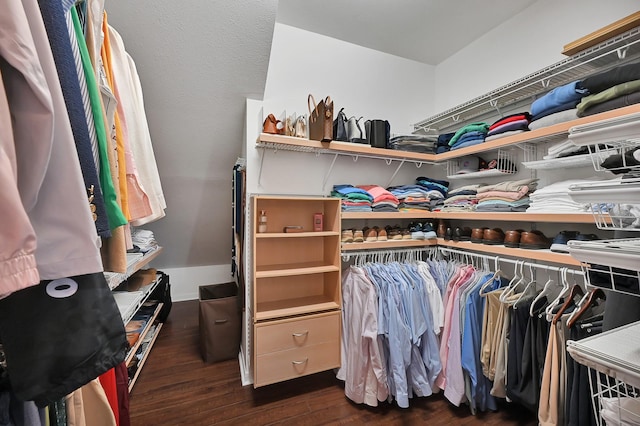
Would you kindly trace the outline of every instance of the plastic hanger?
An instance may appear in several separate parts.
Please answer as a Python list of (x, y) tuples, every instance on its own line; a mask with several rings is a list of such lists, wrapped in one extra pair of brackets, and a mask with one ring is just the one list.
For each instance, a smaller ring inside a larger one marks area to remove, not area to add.
[(545, 284), (541, 292), (538, 293), (538, 294), (531, 303), (529, 312), (531, 317), (535, 317), (534, 309), (536, 305), (542, 298), (547, 296), (551, 294), (553, 289), (557, 288), (557, 283), (553, 279), (549, 278)]
[(495, 259), (494, 271), (495, 270), (493, 277), (484, 284), (482, 286), (479, 291), (479, 295), (483, 297), (484, 297), (488, 294), (487, 289), (489, 287), (493, 284), (494, 280), (500, 276), (501, 272), (499, 265), (499, 259), (497, 256)]
[[(528, 292), (532, 285), (532, 284), (536, 283), (532, 265), (529, 263), (530, 280), (529, 281), (526, 285), (524, 289), (520, 294), (520, 295), (516, 301), (513, 305), (514, 309), (517, 309), (517, 305)], [(533, 287), (534, 291), (535, 289), (535, 284)]]
[(549, 303), (545, 310), (545, 314), (547, 321), (551, 322), (554, 316), (553, 309), (560, 304), (562, 300), (569, 292), (571, 288), (567, 278), (567, 274), (568, 268), (564, 267), (560, 271), (560, 281), (562, 284), (562, 289), (553, 301)]
[(577, 308), (570, 316), (567, 321), (567, 326), (570, 328), (576, 323), (585, 312), (599, 300), (606, 300), (606, 294), (602, 289), (598, 288), (594, 288), (587, 293), (579, 303)]
[(507, 302), (507, 298), (515, 291), (514, 289), (523, 281), (524, 277), (523, 269), (524, 265), (524, 261), (517, 261), (514, 270), (514, 276), (510, 282), (500, 296), (500, 302), (505, 303)]
[(559, 319), (561, 318), (563, 313), (570, 307), (576, 305), (576, 301), (575, 300), (577, 296), (583, 296), (584, 292), (582, 288), (579, 284), (574, 284), (571, 289), (564, 303), (557, 312), (554, 317), (552, 321), (553, 324), (556, 324)]

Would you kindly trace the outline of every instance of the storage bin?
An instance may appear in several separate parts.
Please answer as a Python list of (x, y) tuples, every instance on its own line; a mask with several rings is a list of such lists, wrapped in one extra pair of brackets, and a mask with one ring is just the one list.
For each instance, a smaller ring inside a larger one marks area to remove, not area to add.
[(201, 354), (204, 361), (209, 363), (236, 358), (239, 352), (241, 335), (241, 308), (238, 297), (238, 288), (235, 282), (219, 284), (199, 286), (199, 325)]

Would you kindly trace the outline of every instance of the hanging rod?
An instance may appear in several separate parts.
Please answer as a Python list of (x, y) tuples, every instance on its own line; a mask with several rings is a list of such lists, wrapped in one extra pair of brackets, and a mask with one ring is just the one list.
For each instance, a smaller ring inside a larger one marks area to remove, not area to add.
[(567, 267), (559, 267), (536, 263), (515, 259), (503, 258), (499, 256), (494, 256), (446, 247), (439, 247), (436, 249), (443, 254), (455, 254), (467, 257), (476, 258), (482, 260), (498, 261), (500, 263), (506, 263), (514, 265), (518, 264), (522, 264), (525, 266), (549, 271), (560, 272), (564, 270), (572, 274), (584, 276), (584, 272), (582, 270), (574, 269)]
[(362, 250), (342, 252), (342, 261), (348, 261), (352, 258), (362, 257), (369, 258), (373, 258), (397, 255), (406, 255), (436, 252), (437, 248), (433, 246), (424, 246), (426, 247), (414, 248), (405, 248), (381, 250)]

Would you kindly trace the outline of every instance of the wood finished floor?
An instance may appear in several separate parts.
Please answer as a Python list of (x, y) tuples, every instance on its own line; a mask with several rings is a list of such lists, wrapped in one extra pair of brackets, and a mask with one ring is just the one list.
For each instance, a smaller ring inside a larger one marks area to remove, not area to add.
[(430, 426), (447, 425), (537, 425), (535, 417), (523, 408), (514, 404), (502, 403), (498, 411), (472, 416), (466, 406), (454, 407), (440, 395), (411, 399), (409, 409), (400, 409), (394, 404), (383, 403), (376, 408), (353, 404), (345, 397), (343, 387), (331, 371), (257, 389), (241, 385), (239, 365), (237, 359), (207, 365), (201, 360), (198, 343), (198, 301), (174, 302), (171, 313), (131, 393), (130, 406), (131, 424), (135, 426), (240, 424), (245, 425), (310, 425), (333, 424), (403, 425), (426, 424)]

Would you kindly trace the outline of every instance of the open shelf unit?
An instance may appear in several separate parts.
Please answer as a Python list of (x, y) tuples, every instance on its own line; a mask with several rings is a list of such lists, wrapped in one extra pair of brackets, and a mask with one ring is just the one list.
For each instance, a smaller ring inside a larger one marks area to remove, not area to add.
[(590, 213), (537, 213), (515, 212), (434, 212), (425, 211), (417, 213), (413, 212), (384, 213), (366, 212), (362, 213), (354, 212), (342, 212), (342, 220), (353, 219), (382, 219), (386, 220), (393, 219), (399, 220), (406, 219), (440, 219), (463, 220), (515, 221), (524, 222), (543, 222), (566, 223), (577, 223), (594, 224), (594, 216)]
[(127, 253), (127, 264), (128, 264), (126, 273), (122, 273), (104, 272), (105, 277), (111, 289), (113, 290), (134, 273), (147, 265), (158, 256), (162, 253), (163, 248), (160, 246), (146, 253)]
[(148, 357), (152, 348), (156, 341), (160, 331), (164, 323), (159, 322), (154, 325), (153, 332), (144, 354), (141, 359), (138, 363), (134, 376), (130, 380), (128, 387), (129, 392), (131, 392)]
[[(252, 310), (253, 330), (253, 366), (254, 388), (340, 366), (340, 326), (339, 321), (341, 304), (340, 217), (340, 198), (269, 196), (253, 196), (253, 230), (259, 229), (260, 212), (265, 211), (267, 218), (266, 233), (253, 232)], [(265, 335), (288, 342), (285, 346), (275, 350), (269, 346)], [(322, 214), (322, 229), (314, 231), (314, 217)], [(288, 233), (282, 232), (286, 226), (299, 226), (303, 232)], [(308, 339), (295, 339), (303, 333)], [(315, 340), (321, 333), (325, 337), (320, 341)], [(305, 324), (315, 324), (311, 330)]]

